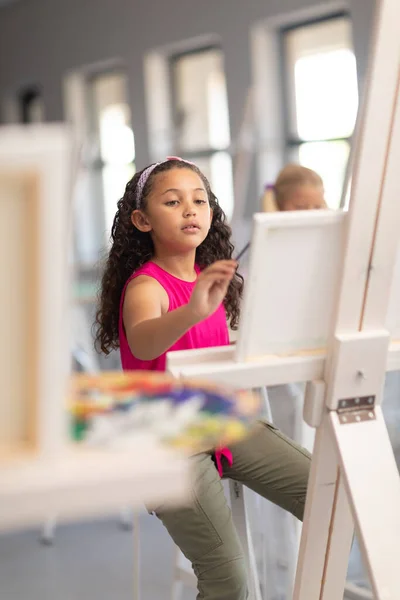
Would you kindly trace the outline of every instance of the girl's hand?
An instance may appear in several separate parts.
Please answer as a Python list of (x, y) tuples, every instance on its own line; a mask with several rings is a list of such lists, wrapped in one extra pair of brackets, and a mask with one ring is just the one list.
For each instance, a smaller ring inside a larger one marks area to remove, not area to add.
[(200, 273), (188, 304), (188, 307), (196, 320), (200, 321), (205, 319), (215, 312), (223, 301), (225, 297), (230, 283), (235, 273), (237, 266), (237, 262), (233, 260), (220, 260), (209, 266)]

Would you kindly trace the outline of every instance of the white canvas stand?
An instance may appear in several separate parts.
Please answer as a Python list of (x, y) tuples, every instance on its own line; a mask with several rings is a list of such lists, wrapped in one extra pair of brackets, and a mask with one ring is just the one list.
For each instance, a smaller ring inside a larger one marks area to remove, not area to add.
[[(397, 336), (395, 322), (388, 313), (393, 278), (398, 249), (400, 217), (399, 197), (400, 183), (398, 168), (400, 157), (400, 111), (399, 78), (400, 40), (394, 23), (400, 16), (400, 5), (395, 1), (387, 0), (381, 3), (376, 29), (375, 53), (369, 76), (369, 87), (363, 114), (362, 138), (357, 149), (353, 175), (353, 187), (344, 262), (333, 336), (325, 368), (325, 407), (318, 425), (316, 458), (313, 462), (294, 598), (300, 600), (318, 597), (324, 600), (338, 599), (343, 590), (351, 541), (353, 516), (374, 595), (377, 600), (393, 600), (400, 595), (400, 578), (395, 558), (400, 536), (400, 481), (380, 405), (384, 373), (387, 361), (388, 325), (393, 338)], [(324, 550), (320, 555), (319, 565), (315, 563), (316, 549)]]
[(293, 600), (337, 600), (342, 598), (353, 531), (354, 520), (375, 600), (397, 600), (400, 596), (400, 577), (397, 558), (400, 535), (400, 481), (380, 405), (385, 371), (399, 369), (400, 307), (399, 237), (400, 225), (400, 116), (399, 81), (400, 37), (398, 33), (400, 6), (397, 0), (381, 0), (378, 4), (373, 52), (354, 156), (350, 214), (256, 215), (250, 262), (250, 269), (237, 347), (174, 353), (169, 356), (169, 370), (181, 376), (193, 375), (244, 388), (304, 381), (309, 382), (305, 405), (306, 418), (317, 430)]

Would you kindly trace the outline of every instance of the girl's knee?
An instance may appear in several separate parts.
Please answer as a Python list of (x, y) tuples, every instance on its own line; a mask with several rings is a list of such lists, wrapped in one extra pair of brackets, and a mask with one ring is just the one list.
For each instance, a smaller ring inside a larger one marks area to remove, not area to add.
[(248, 597), (248, 578), (245, 564), (244, 557), (238, 557), (222, 564), (217, 564), (212, 568), (200, 574), (198, 578), (199, 597), (203, 600), (246, 600)]

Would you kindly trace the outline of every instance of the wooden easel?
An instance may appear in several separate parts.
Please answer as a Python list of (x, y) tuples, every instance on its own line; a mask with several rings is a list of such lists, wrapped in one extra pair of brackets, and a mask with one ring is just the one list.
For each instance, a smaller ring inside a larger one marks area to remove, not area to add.
[[(380, 405), (385, 371), (400, 369), (400, 203), (400, 93), (400, 37), (398, 33), (400, 6), (397, 0), (380, 0), (377, 5), (374, 46), (366, 93), (354, 156), (350, 210), (348, 214), (316, 213), (255, 216), (248, 283), (237, 347), (174, 353), (169, 356), (169, 368), (175, 375), (203, 377), (245, 389), (308, 380), (304, 418), (317, 429), (293, 600), (340, 600), (343, 594), (354, 521), (375, 600), (398, 600), (400, 596), (400, 575), (397, 558), (400, 535), (400, 481)], [(285, 297), (288, 304), (284, 310), (281, 302)]]

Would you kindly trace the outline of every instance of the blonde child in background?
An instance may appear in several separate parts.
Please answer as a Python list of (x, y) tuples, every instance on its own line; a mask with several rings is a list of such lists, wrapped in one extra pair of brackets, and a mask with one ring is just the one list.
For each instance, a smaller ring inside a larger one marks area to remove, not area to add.
[(315, 171), (297, 164), (289, 164), (280, 171), (274, 185), (267, 185), (261, 201), (263, 212), (306, 210), (322, 209), (327, 208), (324, 196), (324, 188), (322, 179)]

